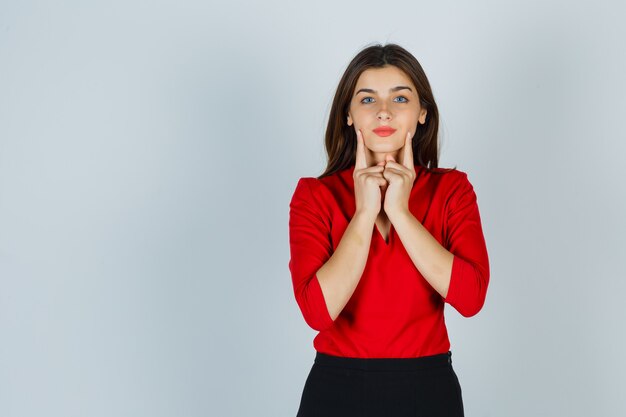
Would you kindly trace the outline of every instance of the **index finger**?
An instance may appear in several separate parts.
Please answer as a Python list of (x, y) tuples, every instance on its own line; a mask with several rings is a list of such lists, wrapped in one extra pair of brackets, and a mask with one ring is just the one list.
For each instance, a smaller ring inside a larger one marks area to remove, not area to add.
[(402, 164), (410, 170), (414, 170), (414, 163), (412, 145), (412, 136), (410, 131), (409, 131), (406, 138), (403, 153)]
[(365, 152), (363, 138), (360, 129), (357, 132), (357, 143), (355, 159), (355, 170), (367, 168), (367, 164)]

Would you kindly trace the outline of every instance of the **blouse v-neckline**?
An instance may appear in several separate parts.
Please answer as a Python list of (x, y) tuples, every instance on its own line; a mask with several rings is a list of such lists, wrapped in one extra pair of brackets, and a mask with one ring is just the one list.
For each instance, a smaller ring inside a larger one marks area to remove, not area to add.
[(394, 233), (393, 223), (390, 223), (389, 230), (387, 234), (387, 240), (386, 242), (384, 238), (378, 227), (378, 226), (375, 221), (374, 226), (374, 232), (378, 237), (380, 241), (381, 241), (385, 248), (389, 248), (392, 242), (392, 237)]
[[(389, 231), (387, 236), (387, 240), (385, 240), (378, 226), (375, 221), (373, 229), (373, 233), (382, 244), (385, 249), (389, 249), (391, 247), (394, 240), (395, 233), (395, 229), (392, 223), (390, 223)], [(350, 184), (352, 195), (354, 195), (354, 189), (353, 174), (355, 167), (354, 163), (350, 167), (343, 171), (345, 176), (345, 181), (349, 182)], [(416, 173), (419, 175), (418, 169), (420, 169), (420, 166), (415, 166)], [(411, 192), (412, 194), (415, 187), (415, 181)]]
[[(394, 233), (394, 228), (392, 223), (390, 222), (389, 230), (387, 234), (387, 241), (383, 236), (375, 220), (372, 233), (377, 237), (373, 237), (379, 240), (382, 244), (385, 249), (389, 249), (391, 246)], [(353, 165), (344, 171), (346, 175), (346, 180), (350, 182), (351, 190), (351, 194), (354, 195), (354, 186), (353, 177), (352, 177), (355, 166)]]

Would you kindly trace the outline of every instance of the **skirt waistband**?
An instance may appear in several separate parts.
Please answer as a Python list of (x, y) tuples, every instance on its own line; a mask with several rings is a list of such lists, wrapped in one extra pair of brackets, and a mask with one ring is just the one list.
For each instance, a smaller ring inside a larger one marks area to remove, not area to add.
[(343, 357), (325, 354), (326, 353), (316, 352), (315, 363), (322, 366), (326, 366), (366, 370), (381, 370), (385, 371), (402, 370), (420, 370), (448, 366), (451, 362), (451, 350), (446, 353), (412, 358), (365, 358)]

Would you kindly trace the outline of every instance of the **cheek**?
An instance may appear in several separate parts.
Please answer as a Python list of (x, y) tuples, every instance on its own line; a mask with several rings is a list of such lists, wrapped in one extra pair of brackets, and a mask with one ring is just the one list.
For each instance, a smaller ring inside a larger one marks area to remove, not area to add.
[(360, 118), (362, 119), (367, 117), (371, 114), (373, 114), (377, 112), (371, 107), (367, 108), (362, 107), (355, 109), (353, 112), (353, 116), (356, 118)]
[(419, 116), (419, 112), (417, 108), (409, 107), (411, 108), (405, 107), (401, 109), (398, 109), (397, 114), (407, 121), (410, 122), (415, 122), (418, 120)]
[(402, 124), (405, 130), (405, 132), (410, 130), (410, 132), (414, 130), (418, 123), (418, 115), (413, 114), (411, 115), (407, 115), (407, 117), (403, 119), (403, 123)]
[(375, 117), (375, 112), (372, 112), (360, 110), (359, 111), (353, 112), (352, 115), (355, 124), (359, 126), (368, 126), (371, 122), (372, 117)]

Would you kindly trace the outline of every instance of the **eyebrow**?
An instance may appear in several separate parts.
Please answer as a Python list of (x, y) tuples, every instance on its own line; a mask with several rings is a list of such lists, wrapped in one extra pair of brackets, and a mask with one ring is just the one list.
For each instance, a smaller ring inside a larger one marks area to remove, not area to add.
[[(407, 89), (412, 92), (413, 91), (410, 87), (406, 86), (397, 86), (392, 88), (388, 91), (393, 92), (398, 91), (400, 90)], [(361, 88), (354, 94), (356, 95), (362, 92), (365, 92), (377, 94), (377, 91), (367, 88)]]

